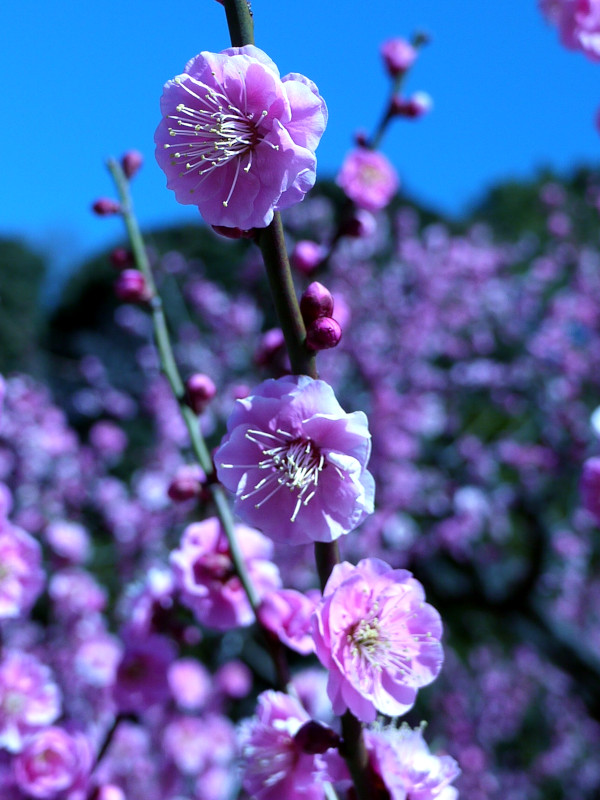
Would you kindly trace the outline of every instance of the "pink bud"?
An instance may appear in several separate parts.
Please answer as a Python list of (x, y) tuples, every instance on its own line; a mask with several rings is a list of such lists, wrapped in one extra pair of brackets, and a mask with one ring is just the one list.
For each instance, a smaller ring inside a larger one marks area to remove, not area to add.
[(202, 487), (201, 483), (197, 479), (190, 475), (176, 475), (170, 482), (167, 492), (169, 498), (175, 502), (183, 502), (200, 496)]
[(105, 216), (120, 213), (121, 209), (120, 204), (116, 201), (110, 198), (100, 198), (93, 203), (92, 208), (94, 213), (100, 216)]
[(317, 268), (325, 256), (325, 251), (323, 247), (315, 242), (308, 240), (302, 240), (296, 243), (291, 254), (291, 265), (300, 272), (307, 275)]
[(127, 267), (132, 266), (134, 262), (133, 257), (131, 252), (125, 248), (115, 248), (111, 253), (109, 258), (112, 266), (119, 270), (125, 269)]
[(207, 375), (200, 373), (195, 373), (188, 378), (185, 385), (185, 398), (187, 403), (198, 416), (203, 413), (212, 399), (216, 396), (217, 390), (213, 380)]
[(416, 49), (407, 41), (401, 38), (396, 38), (384, 42), (380, 51), (386, 68), (390, 76), (395, 77), (404, 73), (411, 67), (415, 60), (417, 55)]
[(262, 366), (268, 366), (281, 355), (285, 348), (285, 341), (283, 333), (280, 328), (273, 328), (264, 333), (257, 348), (254, 358), (257, 365)]
[(408, 98), (394, 97), (390, 105), (390, 114), (394, 116), (401, 116), (407, 118), (416, 119), (422, 117), (431, 110), (433, 103), (431, 96), (424, 92), (417, 92)]
[(307, 337), (306, 342), (309, 349), (318, 351), (332, 348), (338, 345), (342, 335), (342, 331), (340, 326), (336, 320), (330, 317), (321, 317), (312, 321), (307, 328)]
[(312, 755), (325, 753), (330, 748), (337, 747), (340, 743), (340, 737), (334, 730), (313, 720), (310, 720), (299, 728), (294, 737), (294, 741), (303, 752)]
[(375, 232), (377, 225), (376, 219), (372, 213), (365, 209), (356, 209), (352, 217), (344, 222), (341, 227), (340, 235), (356, 238), (366, 238), (370, 236)]
[(333, 312), (334, 304), (333, 297), (327, 288), (318, 281), (314, 281), (307, 287), (302, 296), (300, 302), (300, 308), (305, 324), (309, 324), (313, 320), (323, 317), (331, 317)]
[(116, 281), (114, 286), (117, 297), (123, 302), (136, 303), (142, 303), (146, 302), (150, 299), (151, 294), (143, 274), (139, 271), (135, 269), (126, 269), (121, 272)]
[(138, 172), (143, 163), (143, 157), (141, 153), (135, 150), (131, 150), (126, 152), (121, 161), (121, 165), (124, 173), (127, 178), (130, 179)]

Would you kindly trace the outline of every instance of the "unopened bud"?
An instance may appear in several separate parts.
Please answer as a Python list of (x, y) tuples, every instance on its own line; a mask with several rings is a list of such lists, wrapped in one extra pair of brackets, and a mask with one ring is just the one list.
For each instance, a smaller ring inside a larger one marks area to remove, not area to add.
[(294, 245), (290, 258), (292, 266), (300, 272), (307, 275), (314, 271), (324, 259), (325, 255), (325, 251), (323, 247), (315, 242), (308, 240), (301, 240)]
[(215, 397), (217, 390), (213, 380), (207, 375), (201, 373), (197, 373), (190, 376), (187, 380), (185, 386), (185, 398), (186, 402), (196, 414), (200, 415), (204, 412), (211, 400)]
[(133, 269), (126, 269), (121, 272), (116, 281), (114, 286), (117, 297), (124, 302), (135, 303), (143, 303), (148, 301), (151, 297), (151, 293), (148, 287), (144, 276), (139, 270)]
[(177, 470), (170, 483), (167, 491), (169, 498), (175, 502), (182, 502), (199, 497), (203, 494), (204, 484), (206, 476), (199, 466), (195, 465), (184, 465)]
[(285, 341), (283, 333), (280, 328), (274, 328), (265, 332), (262, 337), (259, 344), (254, 357), (256, 364), (260, 366), (265, 366), (269, 365), (280, 356), (285, 349)]
[(134, 261), (132, 253), (125, 248), (115, 248), (111, 253), (109, 258), (112, 265), (115, 269), (122, 270), (133, 265)]
[(370, 236), (375, 232), (377, 225), (376, 219), (372, 213), (365, 209), (356, 209), (353, 215), (341, 225), (340, 235), (356, 238), (366, 238)]
[(394, 116), (399, 116), (411, 119), (416, 119), (422, 117), (431, 110), (433, 103), (432, 98), (425, 92), (417, 92), (408, 98), (394, 97), (390, 105), (390, 114)]
[(321, 317), (312, 321), (307, 327), (307, 335), (306, 342), (309, 349), (317, 351), (332, 348), (338, 345), (342, 335), (342, 331), (338, 322), (334, 319), (330, 317)]
[(94, 213), (100, 216), (105, 216), (120, 213), (121, 207), (117, 201), (110, 198), (100, 198), (92, 204), (92, 209)]
[(310, 720), (302, 725), (295, 735), (294, 738), (295, 743), (303, 753), (313, 755), (325, 753), (329, 749), (338, 747), (340, 740), (339, 735), (332, 729), (313, 720)]
[(130, 179), (138, 172), (143, 163), (143, 157), (141, 153), (135, 150), (131, 150), (126, 152), (121, 161), (121, 165), (124, 173), (127, 178)]
[(412, 66), (417, 56), (417, 52), (414, 46), (403, 38), (394, 38), (383, 43), (380, 51), (386, 68), (390, 76), (395, 77), (404, 73)]
[(331, 317), (333, 312), (334, 304), (333, 297), (327, 288), (318, 281), (313, 281), (304, 292), (300, 300), (300, 309), (305, 324), (308, 324), (314, 320), (323, 317)]

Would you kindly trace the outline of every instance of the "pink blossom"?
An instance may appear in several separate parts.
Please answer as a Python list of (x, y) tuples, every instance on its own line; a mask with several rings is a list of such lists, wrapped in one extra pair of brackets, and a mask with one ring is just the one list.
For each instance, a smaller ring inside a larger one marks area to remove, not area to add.
[(55, 798), (59, 795), (64, 796), (85, 788), (93, 761), (90, 743), (84, 735), (79, 733), (71, 734), (58, 727), (48, 727), (32, 736), (14, 762), (14, 772), (17, 784), (23, 792), (34, 798)]
[[(217, 518), (213, 517), (202, 522), (190, 524), (185, 530), (179, 548), (172, 553), (170, 559), (182, 603), (192, 609), (200, 623), (218, 630), (227, 630), (233, 627), (248, 625), (253, 622), (254, 616), (241, 583), (235, 572), (226, 536)], [(244, 525), (235, 525), (235, 534), (251, 580), (259, 597), (281, 585), (278, 569), (271, 561), (273, 546), (260, 532)]]
[(600, 0), (540, 0), (540, 8), (550, 22), (558, 27), (562, 44), (569, 49), (579, 50), (592, 60), (596, 61), (600, 60)]
[(313, 593), (306, 595), (292, 589), (281, 589), (270, 593), (264, 598), (259, 611), (259, 617), (262, 624), (279, 638), (285, 645), (302, 654), (307, 655), (315, 650), (311, 632), (311, 617), (316, 607), (316, 599)]
[(41, 550), (37, 541), (23, 530), (0, 516), (0, 619), (17, 617), (30, 610), (43, 588), (45, 577), (41, 564)]
[(176, 652), (172, 641), (164, 636), (155, 634), (140, 638), (130, 635), (126, 629), (122, 634), (125, 641), (125, 650), (117, 670), (116, 681), (113, 687), (113, 697), (121, 712), (140, 712), (155, 704), (159, 704), (166, 700), (170, 694), (167, 676), (170, 664), (175, 660)]
[(296, 699), (280, 692), (268, 691), (259, 696), (256, 716), (242, 724), (240, 734), (243, 760), (243, 786), (255, 800), (324, 800), (323, 781), (328, 779), (324, 760), (320, 756), (304, 753), (295, 736), (304, 724), (310, 721), (309, 715)]
[(327, 123), (327, 109), (313, 82), (294, 72), (281, 79), (275, 64), (264, 52), (251, 44), (240, 48), (230, 48), (218, 53), (203, 52), (189, 61), (183, 73), (165, 85), (161, 102), (162, 118), (155, 135), (157, 161), (167, 176), (167, 186), (174, 191), (180, 203), (197, 205), (207, 224), (245, 230), (269, 225), (275, 212), (299, 202), (314, 184), (316, 173), (315, 150)]
[(53, 723), (58, 717), (61, 711), (61, 693), (52, 676), (50, 669), (34, 656), (18, 650), (6, 650), (0, 662), (0, 747), (13, 752), (20, 752), (27, 735)]
[(386, 157), (381, 153), (363, 148), (359, 148), (348, 154), (337, 177), (336, 181), (350, 199), (359, 207), (371, 211), (376, 211), (387, 206), (397, 190), (399, 183), (396, 172)]
[(459, 791), (449, 784), (461, 773), (455, 760), (449, 755), (436, 756), (431, 754), (427, 745), (423, 738), (421, 728), (412, 729), (404, 723), (400, 728), (388, 727), (365, 731), (365, 741), (372, 767), (382, 779), (390, 795), (390, 800), (405, 800), (409, 797), (413, 800), (456, 800)]
[(212, 687), (210, 674), (202, 664), (193, 658), (181, 658), (170, 665), (167, 676), (171, 692), (178, 706), (187, 710), (199, 710), (206, 704), (211, 694)]
[(370, 453), (371, 441), (366, 417), (363, 412), (344, 413), (328, 383), (305, 376), (290, 376), (262, 383), (251, 396), (237, 401), (233, 412), (228, 421), (228, 431), (215, 455), (216, 473), (225, 486), (236, 494), (235, 511), (247, 522), (261, 528), (263, 532), (275, 540), (293, 544), (334, 540), (353, 529), (373, 510), (374, 480), (366, 468)]
[(417, 51), (409, 42), (401, 38), (394, 38), (383, 43), (380, 50), (385, 65), (390, 75), (394, 77), (407, 71), (413, 64), (417, 56)]
[(433, 607), (425, 603), (423, 587), (407, 570), (395, 570), (379, 559), (363, 559), (355, 566), (345, 562), (335, 566), (325, 587), (322, 601), (313, 618), (313, 632), (317, 657), (329, 671), (328, 692), (335, 713), (339, 715), (349, 708), (355, 716), (365, 722), (374, 721), (377, 712), (391, 716), (398, 716), (407, 712), (415, 701), (417, 689), (432, 682), (440, 671), (443, 655), (440, 639), (442, 631), (440, 615)]

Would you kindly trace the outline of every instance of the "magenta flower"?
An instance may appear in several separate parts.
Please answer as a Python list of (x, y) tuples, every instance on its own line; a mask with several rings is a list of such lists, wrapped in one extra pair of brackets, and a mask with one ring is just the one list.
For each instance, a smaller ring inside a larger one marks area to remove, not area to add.
[(384, 42), (381, 46), (380, 51), (386, 67), (390, 75), (394, 77), (402, 74), (408, 70), (413, 64), (417, 56), (417, 51), (407, 40), (400, 38), (395, 38)]
[(16, 617), (28, 611), (33, 605), (42, 590), (45, 580), (45, 574), (41, 565), (41, 549), (37, 541), (25, 531), (13, 525), (7, 520), (0, 517), (0, 619)]
[(387, 206), (397, 190), (399, 183), (395, 169), (384, 155), (375, 151), (359, 148), (349, 153), (343, 163), (336, 181), (350, 199), (359, 207), (371, 211), (376, 211)]
[(327, 123), (327, 108), (313, 82), (294, 72), (281, 79), (277, 67), (266, 54), (255, 46), (248, 45), (240, 48), (230, 48), (218, 53), (203, 52), (189, 61), (183, 73), (165, 85), (161, 101), (162, 118), (155, 135), (157, 161), (167, 176), (167, 186), (174, 191), (180, 203), (197, 205), (207, 224), (244, 229), (268, 226), (275, 212), (299, 202), (314, 184), (316, 175), (315, 151)]
[(34, 656), (18, 650), (6, 650), (0, 662), (0, 747), (13, 752), (19, 752), (27, 735), (53, 723), (61, 713), (61, 692), (54, 682), (50, 669)]
[(355, 566), (345, 562), (335, 566), (325, 587), (322, 601), (313, 618), (313, 632), (317, 657), (329, 671), (327, 691), (335, 714), (340, 715), (347, 709), (364, 722), (373, 722), (377, 712), (391, 716), (403, 715), (412, 707), (419, 688), (432, 682), (440, 671), (443, 659), (441, 642), (442, 626), (439, 613), (430, 605), (425, 603), (423, 587), (407, 570), (395, 570), (379, 559), (363, 559)]
[(370, 756), (370, 762), (375, 771), (382, 779), (390, 795), (391, 800), (405, 800), (409, 797), (415, 800), (456, 800), (459, 791), (449, 784), (461, 773), (456, 760), (448, 755), (436, 756), (432, 754), (423, 738), (421, 727), (413, 730), (405, 722), (400, 728), (390, 727), (365, 731), (365, 743)]
[(274, 540), (294, 544), (334, 540), (353, 529), (373, 510), (374, 480), (366, 468), (370, 453), (371, 443), (366, 416), (362, 412), (344, 413), (328, 383), (305, 376), (290, 376), (262, 383), (251, 396), (238, 400), (228, 423), (228, 433), (214, 456), (218, 477), (228, 489), (236, 493), (235, 510), (247, 522), (258, 527)]
[[(226, 536), (217, 518), (213, 517), (201, 522), (189, 525), (184, 532), (179, 549), (173, 551), (170, 559), (182, 603), (191, 609), (200, 623), (218, 630), (226, 630), (239, 626), (249, 625), (255, 620), (245, 592), (235, 571)], [(281, 583), (278, 569), (271, 561), (273, 544), (258, 531), (243, 525), (235, 525), (235, 534), (251, 581), (259, 597), (280, 587)]]
[[(17, 785), (28, 796), (41, 799), (61, 797), (85, 789), (93, 761), (91, 746), (86, 737), (80, 733), (70, 734), (58, 727), (49, 727), (37, 733), (28, 740), (23, 750), (16, 758), (14, 764), (14, 772)], [(81, 798), (85, 794), (81, 791)]]
[(596, 61), (600, 60), (600, 0), (540, 0), (539, 5), (548, 20), (558, 26), (562, 45), (569, 49), (579, 50), (592, 60)]
[(256, 717), (241, 724), (240, 732), (242, 755), (244, 760), (242, 781), (244, 789), (256, 800), (325, 800), (323, 782), (329, 779), (326, 763), (322, 756), (305, 753), (295, 737), (302, 726), (311, 720), (309, 715), (296, 699), (280, 692), (266, 691), (259, 696)]

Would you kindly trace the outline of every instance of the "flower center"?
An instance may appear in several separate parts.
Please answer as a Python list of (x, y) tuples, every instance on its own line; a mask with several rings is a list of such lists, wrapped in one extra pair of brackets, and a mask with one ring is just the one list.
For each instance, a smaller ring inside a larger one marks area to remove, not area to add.
[[(247, 174), (252, 167), (252, 156), (255, 146), (263, 140), (258, 133), (258, 126), (268, 113), (265, 109), (256, 120), (253, 114), (232, 105), (225, 94), (198, 81), (194, 81), (197, 92), (178, 76), (174, 81), (195, 100), (191, 106), (181, 102), (176, 108), (177, 114), (171, 114), (168, 118), (174, 120), (176, 125), (168, 128), (170, 136), (180, 139), (176, 144), (164, 144), (165, 149), (173, 149), (171, 164), (185, 167), (179, 175), (197, 174), (201, 180), (189, 191), (194, 192), (207, 176), (218, 168), (235, 160), (235, 174), (223, 206), (227, 207), (236, 186), (241, 167)], [(243, 168), (242, 161), (246, 155), (248, 160)], [(275, 145), (271, 145), (275, 149), (279, 148)]]
[(351, 655), (366, 660), (369, 664), (377, 669), (381, 669), (386, 660), (386, 657), (389, 651), (389, 642), (380, 629), (380, 622), (379, 617), (375, 616), (370, 619), (362, 619), (354, 626), (347, 635), (347, 640), (350, 646)]
[(297, 501), (290, 520), (294, 523), (302, 506), (306, 506), (316, 493), (320, 474), (327, 464), (319, 449), (310, 438), (294, 437), (288, 432), (278, 429), (275, 435), (264, 431), (250, 430), (246, 431), (246, 438), (255, 443), (261, 448), (263, 457), (256, 466), (262, 471), (267, 471), (267, 475), (259, 480), (251, 491), (242, 496), (243, 500), (263, 491), (268, 492), (254, 507), (259, 507), (283, 487), (287, 487), (292, 493), (297, 493)]

